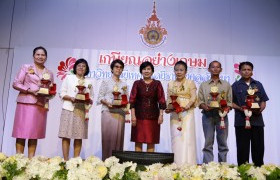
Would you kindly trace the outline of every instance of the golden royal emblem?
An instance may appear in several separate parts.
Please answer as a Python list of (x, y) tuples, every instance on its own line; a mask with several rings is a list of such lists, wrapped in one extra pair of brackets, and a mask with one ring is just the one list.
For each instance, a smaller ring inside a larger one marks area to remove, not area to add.
[(146, 26), (141, 28), (139, 32), (142, 42), (147, 46), (151, 48), (155, 48), (158, 47), (164, 43), (167, 37), (167, 32), (165, 28), (161, 27), (160, 21), (158, 17), (157, 16), (156, 11), (155, 2), (154, 2), (152, 14), (148, 20), (147, 18), (147, 22)]

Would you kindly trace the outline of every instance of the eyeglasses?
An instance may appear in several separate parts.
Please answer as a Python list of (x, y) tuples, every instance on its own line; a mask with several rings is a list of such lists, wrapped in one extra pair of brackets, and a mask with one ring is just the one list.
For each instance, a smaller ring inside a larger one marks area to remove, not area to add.
[(123, 67), (121, 66), (115, 65), (114, 68), (118, 68), (123, 69)]

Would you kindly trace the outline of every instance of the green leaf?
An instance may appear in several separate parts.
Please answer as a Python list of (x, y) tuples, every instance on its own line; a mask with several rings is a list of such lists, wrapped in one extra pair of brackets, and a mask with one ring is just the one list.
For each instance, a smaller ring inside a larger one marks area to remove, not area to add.
[(240, 178), (241, 176), (242, 180), (251, 180), (251, 178), (252, 177), (248, 176), (247, 172), (251, 167), (253, 165), (249, 164), (242, 164), (242, 165), (238, 167), (238, 171), (240, 174)]
[(55, 172), (55, 174), (54, 174), (52, 179), (67, 180), (67, 178), (68, 170), (64, 167), (66, 167), (66, 162), (62, 162), (58, 165), (60, 165), (61, 169)]
[(120, 174), (118, 172), (113, 178), (112, 180), (122, 180), (120, 178)]
[(24, 172), (25, 168), (17, 169), (17, 162), (5, 162), (2, 164), (2, 168), (6, 170), (5, 176), (7, 180), (11, 180), (15, 177), (19, 175)]
[(127, 167), (126, 166), (124, 173), (124, 174), (128, 173), (131, 167), (131, 166)]
[(268, 175), (266, 177), (267, 180), (275, 180), (280, 179), (280, 170), (278, 167), (276, 168)]
[(129, 171), (125, 172), (123, 177), (122, 180), (141, 180), (141, 179), (137, 172), (131, 170), (127, 170)]
[(143, 165), (137, 165), (136, 170), (136, 172), (141, 171), (146, 171), (148, 169)]
[(180, 173), (176, 173), (174, 179), (175, 180), (182, 180), (182, 176), (181, 178)]

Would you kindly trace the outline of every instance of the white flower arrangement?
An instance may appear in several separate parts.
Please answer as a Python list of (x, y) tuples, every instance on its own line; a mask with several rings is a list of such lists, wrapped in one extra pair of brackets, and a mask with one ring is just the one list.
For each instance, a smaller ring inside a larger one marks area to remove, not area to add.
[(41, 179), (52, 179), (52, 178), (56, 172), (60, 170), (60, 163), (64, 161), (63, 160), (61, 157), (56, 157), (48, 159), (48, 158), (41, 156), (36, 156), (32, 158), (27, 166), (25, 171), (27, 176), (29, 179), (38, 177)]
[(237, 167), (230, 167), (230, 165), (225, 163), (221, 163), (220, 168), (220, 172), (222, 177), (227, 179), (236, 180), (240, 180), (241, 178), (240, 179)]
[(67, 179), (72, 180), (77, 180), (81, 179), (86, 180), (101, 180), (105, 177), (107, 173), (107, 169), (104, 164), (99, 158), (92, 156), (91, 156), (84, 161), (79, 157), (77, 158), (73, 158), (66, 162), (66, 169), (68, 169)]
[(182, 166), (181, 166), (179, 170), (180, 174), (183, 178), (189, 179), (193, 178), (194, 179), (203, 179), (203, 178), (205, 174), (205, 173), (202, 168), (202, 166), (194, 165), (190, 165), (186, 164)]
[(146, 167), (146, 171), (140, 172), (139, 171), (139, 175), (141, 179), (142, 180), (158, 179), (159, 178), (158, 175), (159, 171), (163, 166), (164, 165), (160, 163), (156, 163), (148, 166), (144, 166)]
[(0, 152), (0, 163), (4, 161), (7, 157), (6, 155)]
[(262, 168), (258, 167), (251, 166), (251, 167), (247, 172), (248, 175), (252, 176), (252, 177), (257, 179), (258, 180), (266, 180), (265, 173), (267, 172), (262, 171)]
[(273, 164), (267, 164), (262, 166), (261, 167), (263, 173), (264, 171), (266, 175), (271, 175), (269, 174), (277, 168), (277, 166)]
[(123, 178), (126, 168), (130, 168), (127, 170), (132, 171), (134, 171), (135, 172), (137, 164), (132, 162), (127, 162), (120, 164), (118, 159), (114, 157), (105, 160), (105, 164), (107, 163), (108, 166), (106, 167), (110, 166), (109, 171), (109, 177), (112, 179), (119, 179)]
[(13, 178), (13, 180), (25, 180), (29, 179), (29, 177), (25, 172), (21, 174), (20, 175)]
[(43, 179), (47, 179), (44, 174), (47, 169), (44, 169), (48, 167), (47, 164), (47, 159), (44, 158), (39, 156), (35, 156), (37, 157), (32, 158), (27, 166), (25, 171), (28, 177), (28, 179), (39, 177)]
[(158, 172), (161, 167), (162, 169), (163, 164), (159, 163), (157, 163), (153, 164), (145, 167), (150, 171), (155, 172)]
[(24, 167), (27, 167), (25, 166), (29, 163), (29, 159), (27, 158), (22, 154), (16, 154), (16, 155), (8, 157), (4, 162), (7, 161), (12, 161), (10, 162), (16, 161), (17, 163), (17, 168), (20, 169)]
[(113, 165), (118, 164), (119, 160), (120, 159), (118, 159), (114, 156), (111, 157), (106, 159), (105, 162), (105, 166), (109, 168), (112, 166), (115, 166)]
[(75, 169), (82, 164), (83, 161), (82, 161), (81, 157), (75, 157), (77, 158), (72, 158), (66, 162), (66, 169), (71, 170), (71, 169)]
[(2, 167), (2, 163), (0, 161), (0, 178), (1, 180), (3, 176), (4, 178), (4, 169)]
[(176, 173), (176, 171), (175, 171), (169, 166), (165, 166), (161, 168), (160, 168), (158, 172), (158, 175), (159, 179), (166, 180), (173, 180), (173, 178)]
[(123, 165), (118, 163), (119, 164), (115, 164), (114, 166), (111, 166), (109, 173), (110, 180), (111, 179), (118, 177), (120, 179), (123, 177), (125, 169), (125, 165), (124, 167)]
[(142, 180), (150, 180), (154, 179), (154, 177), (158, 174), (154, 174), (148, 171), (141, 171), (140, 170), (139, 175), (141, 179)]
[(87, 158), (84, 162), (85, 163), (90, 163), (90, 164), (94, 169), (94, 171), (96, 171), (99, 178), (101, 178), (101, 179), (105, 177), (107, 173), (107, 169), (104, 162), (98, 158), (94, 156), (91, 156)]
[(23, 156), (25, 155), (22, 154), (17, 154), (13, 156), (11, 156), (7, 158), (2, 162), (1, 161), (0, 175), (1, 177), (5, 177), (8, 179), (12, 179), (15, 177), (13, 176), (18, 176), (24, 173), (24, 169), (28, 163), (29, 161), (29, 159)]
[(43, 156), (36, 156), (29, 160), (29, 159), (20, 154), (8, 157), (1, 153), (0, 156), (0, 178), (4, 178), (14, 180), (39, 179), (44, 180), (57, 180), (61, 179), (74, 180), (100, 180), (104, 179), (108, 180), (111, 179), (118, 180), (122, 179), (141, 180), (201, 180), (205, 179), (210, 180), (214, 179), (219, 180), (227, 179), (228, 180), (241, 180), (242, 178), (247, 179), (264, 180), (268, 178), (273, 179), (280, 179), (280, 166), (269, 164), (264, 165), (261, 167), (256, 167), (251, 164), (247, 164), (240, 166), (232, 165), (225, 163), (219, 163), (211, 162), (207, 164), (197, 165), (190, 165), (186, 164), (181, 166), (174, 164), (165, 165), (158, 163), (143, 167), (137, 167), (137, 164), (132, 162), (119, 163), (119, 159), (115, 157), (111, 157), (105, 160), (105, 163), (95, 156), (91, 156), (84, 160), (79, 157), (73, 158), (66, 162), (60, 157), (47, 158)]
[(4, 168), (3, 170), (2, 166), (3, 160), (4, 162), (6, 158), (7, 160), (7, 156), (5, 154), (1, 153), (0, 154), (0, 178), (1, 180), (4, 175)]
[(203, 166), (205, 169), (205, 173), (204, 178), (207, 179), (212, 180), (216, 180), (221, 178), (221, 175), (220, 170), (219, 163), (211, 162), (207, 164), (203, 164)]

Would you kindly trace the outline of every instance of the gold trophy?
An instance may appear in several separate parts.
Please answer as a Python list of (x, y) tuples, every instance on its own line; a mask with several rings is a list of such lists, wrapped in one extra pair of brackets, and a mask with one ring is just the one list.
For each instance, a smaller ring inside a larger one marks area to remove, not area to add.
[(41, 95), (45, 96), (50, 94), (49, 91), (51, 82), (50, 78), (50, 74), (48, 72), (44, 72), (42, 76), (41, 83), (39, 90), (37, 93), (40, 95)]
[(78, 79), (78, 85), (76, 86), (78, 90), (78, 92), (75, 98), (77, 102), (85, 102), (86, 98), (86, 96), (85, 89), (86, 89), (85, 85), (85, 81), (84, 79), (80, 79), (79, 81)]
[(248, 90), (247, 91), (248, 94), (247, 97), (246, 101), (247, 107), (250, 107), (250, 109), (259, 109), (260, 107), (258, 103), (254, 101), (256, 100), (254, 99), (258, 99), (259, 98), (255, 95), (256, 89), (254, 89), (250, 86)]
[(210, 102), (210, 107), (213, 108), (219, 108), (220, 106), (218, 101), (217, 100), (218, 94), (219, 96), (218, 87), (216, 86), (212, 86), (210, 90), (210, 94), (212, 98)]
[(119, 88), (116, 84), (113, 89), (113, 92), (112, 93), (114, 97), (112, 104), (114, 107), (118, 107), (122, 106), (122, 98), (120, 97), (121, 91), (120, 93)]

